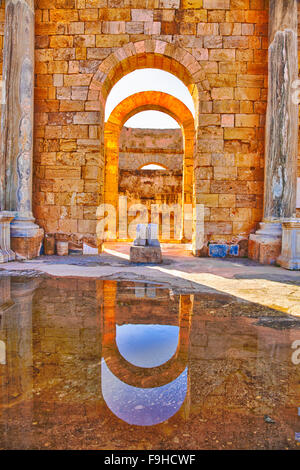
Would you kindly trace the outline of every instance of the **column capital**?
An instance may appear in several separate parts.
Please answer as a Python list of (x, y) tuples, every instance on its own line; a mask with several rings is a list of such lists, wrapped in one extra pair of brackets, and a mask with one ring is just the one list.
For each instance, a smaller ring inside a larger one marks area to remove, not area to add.
[[(35, 12), (34, 5), (34, 0), (7, 0), (5, 1), (5, 5), (7, 8), (10, 4), (14, 4), (25, 5), (29, 7), (33, 14)], [(0, 3), (1, 5), (1, 0)]]

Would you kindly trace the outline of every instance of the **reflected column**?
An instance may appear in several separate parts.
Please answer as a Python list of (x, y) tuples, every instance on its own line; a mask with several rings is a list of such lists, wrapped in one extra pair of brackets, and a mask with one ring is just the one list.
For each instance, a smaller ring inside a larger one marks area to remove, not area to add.
[[(7, 428), (6, 443), (6, 448), (12, 448), (15, 446), (26, 449), (31, 447), (32, 409), (33, 379), (33, 361), (32, 338), (32, 303), (33, 295), (40, 281), (36, 279), (32, 279), (24, 282), (19, 282), (13, 278), (9, 278), (10, 287), (10, 299), (6, 299), (6, 303), (10, 306), (3, 311), (1, 326), (1, 340), (5, 342), (6, 350), (5, 364), (0, 366), (2, 370), (3, 383), (1, 392), (1, 406), (3, 411), (2, 416), (3, 425)], [(16, 419), (15, 410), (11, 418), (10, 416), (10, 409), (14, 410), (17, 405), (18, 409), (18, 420), (23, 433), (19, 435), (10, 435), (11, 422)], [(8, 294), (9, 291), (6, 285), (5, 289)]]

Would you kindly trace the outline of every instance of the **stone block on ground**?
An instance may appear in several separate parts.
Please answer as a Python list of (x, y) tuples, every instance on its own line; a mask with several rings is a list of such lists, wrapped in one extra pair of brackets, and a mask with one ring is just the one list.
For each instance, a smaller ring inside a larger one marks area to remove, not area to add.
[(56, 247), (57, 255), (62, 256), (67, 256), (69, 253), (69, 242), (67, 241), (56, 241)]
[(134, 246), (146, 246), (147, 240), (147, 228), (145, 224), (138, 224), (136, 228), (136, 238), (134, 241)]
[(269, 264), (271, 265), (276, 264), (277, 259), (281, 252), (281, 239), (275, 239), (267, 238), (263, 239), (259, 236), (254, 235), (250, 235), (249, 244), (249, 248), (248, 257), (262, 264)]
[(282, 241), (282, 250), (280, 255), (277, 261), (283, 268), (291, 270), (300, 270), (300, 220), (294, 219), (289, 221), (283, 222), (282, 226), (283, 230)]
[(158, 238), (158, 226), (159, 225), (150, 223), (147, 227), (147, 244), (150, 246), (157, 247), (161, 246), (160, 245)]
[(29, 260), (37, 257), (40, 255), (44, 233), (44, 229), (38, 229), (35, 235), (31, 237), (11, 237), (11, 246), (12, 250), (16, 253), (17, 257), (22, 258)]
[(130, 262), (135, 263), (158, 264), (162, 263), (162, 254), (160, 246), (131, 246), (130, 249)]
[(47, 234), (44, 239), (44, 254), (47, 255), (54, 255), (55, 253), (55, 235), (53, 234)]
[(0, 263), (4, 263), (6, 262), (15, 260), (15, 253), (11, 250), (10, 233), (10, 224), (14, 217), (12, 213), (5, 211), (0, 212)]

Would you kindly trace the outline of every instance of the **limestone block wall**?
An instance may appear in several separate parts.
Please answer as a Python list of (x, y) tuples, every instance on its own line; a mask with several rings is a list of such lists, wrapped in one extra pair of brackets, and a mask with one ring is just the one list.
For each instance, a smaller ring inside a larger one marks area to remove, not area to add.
[(197, 201), (205, 204), (206, 230), (209, 239), (230, 241), (238, 235), (246, 236), (255, 229), (262, 216), (263, 168), (264, 160), (264, 135), (267, 77), (267, 44), (268, 14), (267, 0), (133, 0), (129, 3), (110, 0), (36, 0), (35, 5), (36, 21), (34, 194), (33, 209), (38, 224), (48, 232), (72, 233), (79, 238), (95, 235), (96, 224), (95, 215), (97, 204), (102, 201), (104, 168), (103, 131), (105, 100), (112, 86), (124, 75), (138, 68), (155, 67), (173, 73), (187, 85), (194, 99), (196, 111), (195, 182)]
[[(148, 208), (148, 221), (151, 222), (151, 206), (156, 204), (161, 205), (165, 204), (169, 206), (177, 204), (181, 207), (182, 201), (183, 161), (183, 146), (182, 131), (179, 129), (140, 129), (123, 127), (120, 137), (119, 172), (119, 196), (127, 196), (127, 203), (129, 208), (137, 204), (141, 204)], [(144, 164), (156, 163), (164, 166), (167, 170), (144, 170), (140, 169)], [(171, 236), (170, 241), (174, 240), (174, 235), (173, 228), (175, 215), (171, 214)], [(128, 227), (138, 214), (138, 213), (128, 216)]]
[[(141, 204), (147, 208), (148, 216), (148, 222), (151, 222), (151, 208), (155, 214), (155, 209), (154, 205), (158, 205), (162, 208), (165, 204), (170, 208), (175, 205), (179, 205), (178, 209), (179, 215), (181, 212), (180, 208), (182, 205), (182, 181), (183, 175), (181, 170), (120, 170), (119, 175), (119, 192), (120, 196), (126, 196), (128, 207), (134, 209), (133, 205)], [(161, 219), (159, 227), (159, 238), (163, 241), (174, 241), (174, 213), (170, 213), (170, 237), (162, 236)], [(128, 227), (140, 213), (129, 214), (128, 221)], [(132, 239), (129, 232), (129, 239)], [(157, 219), (152, 221), (156, 223)]]
[(161, 170), (120, 170), (119, 179), (119, 194), (124, 195), (128, 197), (128, 201), (136, 203), (140, 202), (141, 203), (149, 201), (153, 203), (173, 203), (176, 201), (181, 202), (182, 182), (182, 171), (178, 170), (167, 171)]
[(152, 163), (160, 164), (170, 170), (178, 170), (182, 169), (183, 155), (183, 146), (182, 131), (179, 129), (140, 129), (123, 127), (120, 138), (119, 168), (126, 170), (138, 170), (144, 165)]

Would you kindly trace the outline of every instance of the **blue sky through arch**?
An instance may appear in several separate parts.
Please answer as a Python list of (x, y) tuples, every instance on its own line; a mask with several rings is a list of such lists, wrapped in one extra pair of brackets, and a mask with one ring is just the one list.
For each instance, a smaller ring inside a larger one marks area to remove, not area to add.
[[(195, 112), (193, 100), (187, 88), (182, 81), (170, 73), (157, 69), (151, 69), (140, 69), (130, 73), (118, 81), (112, 89), (107, 99), (106, 105), (105, 116), (106, 121), (114, 108), (125, 98), (135, 93), (143, 91), (159, 91), (171, 94), (184, 103), (195, 116)], [(158, 111), (144, 111), (130, 118), (125, 125), (129, 127), (152, 128), (177, 128), (179, 127), (175, 120), (166, 114)]]

